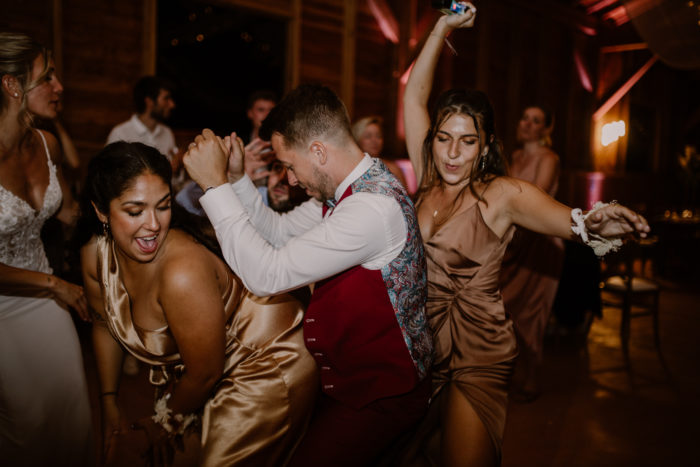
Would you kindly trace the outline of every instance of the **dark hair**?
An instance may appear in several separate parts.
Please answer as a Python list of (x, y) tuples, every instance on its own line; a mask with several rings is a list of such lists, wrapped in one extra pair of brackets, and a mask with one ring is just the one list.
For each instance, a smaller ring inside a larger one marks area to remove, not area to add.
[[(93, 205), (102, 213), (108, 215), (110, 202), (118, 197), (133, 184), (136, 178), (142, 174), (149, 173), (160, 177), (172, 192), (171, 182), (172, 170), (169, 160), (153, 147), (140, 143), (130, 143), (119, 141), (108, 145), (97, 154), (88, 164), (87, 174), (81, 199), (81, 217), (78, 224), (76, 242), (78, 246), (85, 244), (93, 235), (105, 235), (104, 229), (94, 210)], [(188, 233), (210, 250), (221, 257), (220, 249), (207, 220), (190, 214), (173, 201), (171, 205), (172, 213), (170, 228), (177, 228)]]
[(351, 138), (350, 123), (346, 107), (336, 94), (327, 87), (319, 85), (302, 85), (287, 94), (278, 105), (273, 108), (263, 123), (259, 133), (261, 139), (269, 141), (273, 133), (279, 133), (283, 138), (285, 145), (289, 147), (300, 147), (314, 138), (322, 136), (333, 136), (341, 134)]
[[(16, 78), (23, 92), (24, 97), (18, 116), (18, 121), (23, 128), (28, 129), (33, 122), (27, 108), (27, 93), (42, 82), (48, 71), (51, 52), (40, 43), (26, 34), (6, 31), (2, 31), (0, 35), (0, 77), (7, 74)], [(43, 73), (31, 82), (32, 69), (35, 59), (42, 55), (44, 59)], [(0, 92), (0, 113), (4, 112), (7, 105), (2, 92)]]
[(277, 100), (276, 94), (272, 91), (268, 90), (259, 90), (252, 93), (249, 97), (247, 103), (247, 109), (251, 109), (255, 103), (259, 100), (263, 100), (267, 101), (276, 102)]
[(135, 85), (133, 91), (133, 104), (137, 113), (143, 113), (146, 108), (145, 100), (147, 97), (151, 99), (155, 102), (159, 95), (161, 90), (173, 91), (173, 85), (168, 81), (163, 78), (155, 76), (144, 76)]
[[(482, 200), (481, 194), (477, 192), (473, 185), (474, 181), (488, 183), (495, 178), (507, 174), (507, 165), (502, 153), (501, 145), (495, 134), (494, 112), (490, 102), (485, 93), (475, 90), (452, 89), (445, 92), (439, 96), (431, 113), (430, 118), (431, 125), (424, 141), (422, 150), (423, 154), (423, 173), (418, 192), (418, 197), (440, 183), (441, 179), (434, 162), (433, 151), (433, 142), (442, 125), (453, 115), (460, 114), (472, 117), (479, 139), (479, 155), (475, 160), (469, 175), (470, 182), (463, 190), (468, 187), (476, 198)], [(488, 152), (482, 156), (483, 148), (488, 145)], [(452, 209), (456, 209), (457, 202)]]
[(544, 121), (545, 127), (549, 128), (553, 125), (555, 120), (553, 111), (550, 107), (538, 104), (532, 104), (524, 107), (523, 111), (530, 108), (534, 108), (538, 109), (542, 111), (544, 116)]

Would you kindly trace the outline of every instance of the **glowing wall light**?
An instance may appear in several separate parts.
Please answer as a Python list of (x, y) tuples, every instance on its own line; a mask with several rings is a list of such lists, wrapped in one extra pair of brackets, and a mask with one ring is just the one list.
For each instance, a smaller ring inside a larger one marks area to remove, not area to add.
[(603, 125), (602, 130), (601, 140), (601, 144), (606, 147), (612, 143), (616, 141), (621, 137), (625, 136), (626, 132), (626, 127), (624, 121), (617, 121)]

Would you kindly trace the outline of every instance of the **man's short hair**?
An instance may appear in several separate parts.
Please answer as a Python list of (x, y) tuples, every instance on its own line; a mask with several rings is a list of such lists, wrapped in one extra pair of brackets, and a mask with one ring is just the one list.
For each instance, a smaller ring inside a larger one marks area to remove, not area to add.
[(251, 94), (248, 99), (247, 106), (248, 110), (252, 108), (257, 101), (261, 100), (270, 101), (276, 104), (277, 98), (276, 94), (272, 91), (268, 90), (258, 90)]
[(133, 101), (134, 107), (137, 113), (143, 113), (146, 107), (145, 100), (146, 97), (151, 98), (155, 103), (160, 93), (161, 89), (173, 92), (173, 85), (168, 81), (163, 78), (155, 76), (144, 76), (135, 84), (133, 92)]
[(287, 94), (279, 104), (273, 108), (263, 123), (259, 133), (260, 137), (264, 140), (269, 141), (274, 133), (280, 133), (286, 147), (301, 147), (314, 138), (323, 137), (331, 137), (340, 134), (351, 137), (349, 116), (346, 107), (337, 95), (327, 87), (319, 85), (302, 85)]

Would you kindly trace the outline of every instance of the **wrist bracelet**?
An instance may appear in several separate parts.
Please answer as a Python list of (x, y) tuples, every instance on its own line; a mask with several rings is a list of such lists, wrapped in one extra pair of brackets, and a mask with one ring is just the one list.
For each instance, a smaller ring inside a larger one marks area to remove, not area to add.
[(578, 208), (571, 210), (571, 216), (573, 223), (571, 227), (572, 232), (580, 237), (583, 243), (592, 248), (597, 257), (602, 257), (612, 251), (617, 251), (623, 243), (620, 238), (614, 238), (610, 239), (589, 231), (585, 224), (585, 220), (593, 213), (611, 204), (616, 204), (616, 201), (609, 203), (596, 202), (592, 209), (585, 214)]
[(210, 186), (205, 189), (203, 194), (205, 194), (210, 190), (216, 187)]

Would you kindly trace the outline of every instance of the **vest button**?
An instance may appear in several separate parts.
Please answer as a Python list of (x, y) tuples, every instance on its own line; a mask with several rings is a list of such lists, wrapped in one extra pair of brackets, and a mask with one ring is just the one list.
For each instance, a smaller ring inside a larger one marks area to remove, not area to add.
[(316, 320), (312, 318), (308, 318), (304, 321), (307, 323), (314, 323), (315, 321)]
[(317, 352), (316, 351), (313, 355), (316, 357), (322, 357), (324, 356), (323, 353)]
[(316, 339), (314, 338), (307, 338), (306, 341), (309, 342), (316, 342)]
[(330, 384), (328, 385), (324, 385), (323, 388), (325, 390), (329, 390), (334, 388), (334, 385)]
[(322, 365), (321, 370), (327, 371), (331, 369), (329, 366), (323, 366)]

